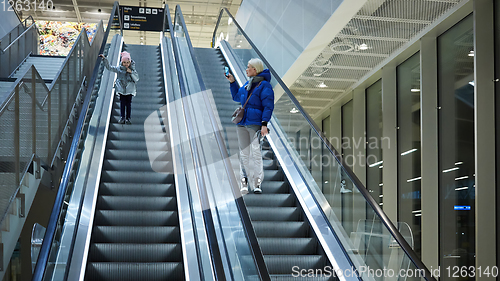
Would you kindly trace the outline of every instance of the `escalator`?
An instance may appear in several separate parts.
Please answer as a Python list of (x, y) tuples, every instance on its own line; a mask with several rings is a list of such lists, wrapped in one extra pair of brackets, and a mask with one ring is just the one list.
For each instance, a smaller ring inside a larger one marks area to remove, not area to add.
[[(268, 142), (264, 142), (262, 153), (264, 168), (264, 180), (262, 184), (263, 194), (249, 193), (243, 197), (246, 206), (269, 272), (273, 280), (302, 280), (298, 278), (292, 278), (290, 269), (295, 266), (304, 269), (322, 270), (327, 266), (332, 266), (328, 262), (322, 249), (319, 245), (317, 239), (305, 218), (302, 210), (298, 203), (282, 170), (278, 167), (278, 163)], [(211, 90), (222, 126), (229, 155), (234, 155), (232, 163), (235, 174), (239, 175), (239, 163), (236, 158), (239, 151), (236, 131), (236, 127), (231, 121), (231, 116), (234, 110), (240, 104), (233, 101), (229, 89), (229, 83), (223, 74), (225, 62), (220, 50), (211, 48), (196, 48), (194, 49), (206, 88)], [(323, 277), (315, 280), (335, 280), (328, 277)]]
[[(192, 168), (191, 152), (186, 145), (190, 140), (185, 137), (185, 123), (182, 106), (173, 102), (179, 95), (180, 84), (176, 77), (176, 71), (170, 44), (162, 33), (159, 46), (124, 45), (121, 29), (112, 31), (109, 24), (104, 36), (104, 42), (98, 54), (109, 48), (107, 57), (111, 65), (119, 65), (121, 51), (129, 51), (134, 60), (140, 78), (137, 84), (137, 94), (132, 100), (131, 124), (120, 124), (120, 101), (113, 91), (116, 74), (103, 69), (102, 61), (98, 58), (93, 74), (93, 81), (84, 102), (89, 105), (86, 113), (79, 116), (78, 129), (70, 149), (75, 153), (82, 152), (79, 161), (68, 159), (61, 185), (70, 187), (59, 189), (57, 197), (53, 209), (49, 223), (32, 280), (214, 280), (214, 272), (221, 267), (217, 259), (212, 260), (212, 252), (217, 251), (217, 241), (207, 229), (202, 211), (208, 208), (198, 195), (199, 186)], [(118, 13), (118, 2), (115, 2), (109, 21)], [(113, 33), (113, 37), (108, 39), (108, 35)]]
[[(92, 235), (87, 264), (85, 280), (184, 280), (183, 262), (175, 186), (168, 135), (164, 133), (158, 133), (152, 137), (156, 140), (154, 147), (159, 151), (163, 151), (162, 157), (156, 159), (156, 164), (162, 165), (162, 171), (171, 171), (167, 173), (156, 173), (151, 167), (148, 151), (145, 134), (156, 134), (147, 130), (144, 124), (147, 117), (167, 102), (165, 100), (160, 48), (156, 46), (129, 45), (123, 48), (130, 53), (135, 61), (140, 78), (137, 84), (137, 93), (132, 102), (131, 124), (119, 124), (120, 114), (120, 100), (115, 96), (110, 123), (93, 226)], [(165, 125), (168, 120), (162, 120)]]

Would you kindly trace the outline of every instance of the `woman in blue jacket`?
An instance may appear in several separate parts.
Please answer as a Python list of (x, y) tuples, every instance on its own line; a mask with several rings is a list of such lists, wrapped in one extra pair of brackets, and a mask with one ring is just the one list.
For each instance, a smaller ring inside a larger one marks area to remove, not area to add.
[(136, 84), (139, 80), (139, 76), (135, 68), (135, 62), (131, 58), (130, 53), (125, 51), (121, 53), (121, 66), (110, 66), (109, 62), (103, 54), (98, 55), (104, 60), (105, 66), (108, 70), (117, 73), (117, 77), (115, 85), (115, 92), (119, 94), (120, 100), (121, 118), (119, 121), (120, 124), (125, 124), (123, 123), (131, 124), (130, 118), (131, 116), (131, 107), (132, 97), (136, 95)]
[[(250, 95), (250, 97), (245, 108), (245, 113), (243, 118), (237, 125), (237, 133), (240, 152), (239, 158), (240, 162), (241, 190), (244, 195), (248, 192), (248, 182), (253, 183), (254, 193), (262, 193), (262, 189), (261, 185), (264, 177), (260, 138), (268, 134), (267, 124), (271, 117), (274, 107), (274, 92), (270, 83), (271, 76), (269, 70), (264, 68), (263, 63), (260, 59), (254, 58), (249, 61), (247, 66), (246, 73), (250, 79), (240, 89), (231, 73), (227, 78), (230, 82), (230, 88), (233, 100), (244, 105)], [(254, 164), (249, 166), (251, 157), (253, 158)], [(249, 181), (249, 175), (253, 174), (253, 180)], [(251, 166), (255, 169), (251, 172)]]

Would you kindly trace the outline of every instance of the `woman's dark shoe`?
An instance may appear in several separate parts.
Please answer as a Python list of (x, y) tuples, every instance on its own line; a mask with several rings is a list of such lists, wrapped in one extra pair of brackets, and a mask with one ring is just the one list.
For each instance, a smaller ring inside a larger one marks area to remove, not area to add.
[(122, 118), (117, 122), (120, 124), (124, 124), (125, 122), (126, 121)]

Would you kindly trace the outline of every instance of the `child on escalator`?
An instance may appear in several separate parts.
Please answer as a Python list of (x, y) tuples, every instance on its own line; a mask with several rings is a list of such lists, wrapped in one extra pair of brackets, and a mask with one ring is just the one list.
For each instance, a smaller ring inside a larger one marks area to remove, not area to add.
[(136, 95), (136, 84), (139, 79), (139, 75), (135, 69), (135, 62), (131, 58), (130, 53), (125, 51), (121, 53), (121, 66), (110, 66), (109, 62), (106, 57), (102, 54), (99, 55), (104, 61), (106, 68), (110, 71), (117, 73), (117, 77), (115, 87), (115, 92), (119, 95), (120, 99), (120, 113), (121, 117), (119, 121), (120, 124), (131, 124), (130, 117), (131, 119), (131, 107), (132, 97)]

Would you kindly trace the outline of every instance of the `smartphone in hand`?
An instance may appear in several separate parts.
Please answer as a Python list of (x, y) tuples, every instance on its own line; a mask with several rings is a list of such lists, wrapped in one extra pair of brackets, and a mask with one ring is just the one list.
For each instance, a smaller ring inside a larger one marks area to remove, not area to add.
[(226, 65), (224, 69), (225, 69), (225, 76), (228, 77), (229, 77), (230, 71), (228, 67)]

